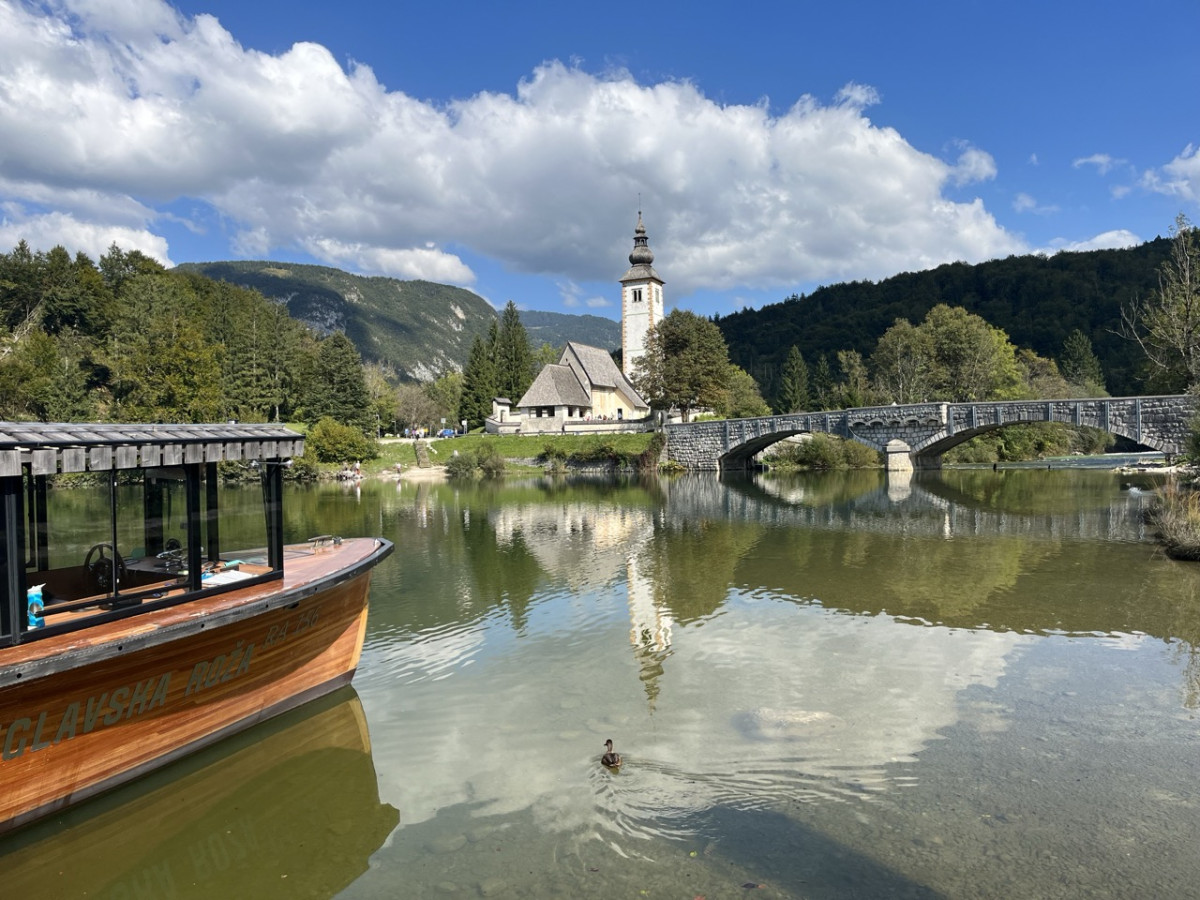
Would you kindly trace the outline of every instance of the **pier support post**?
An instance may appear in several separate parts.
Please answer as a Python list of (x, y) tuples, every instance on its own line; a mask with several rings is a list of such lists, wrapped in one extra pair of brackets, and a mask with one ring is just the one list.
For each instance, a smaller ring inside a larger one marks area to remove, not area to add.
[(912, 472), (914, 467), (910, 445), (899, 439), (893, 439), (887, 443), (885, 450), (886, 456), (886, 469), (890, 472)]

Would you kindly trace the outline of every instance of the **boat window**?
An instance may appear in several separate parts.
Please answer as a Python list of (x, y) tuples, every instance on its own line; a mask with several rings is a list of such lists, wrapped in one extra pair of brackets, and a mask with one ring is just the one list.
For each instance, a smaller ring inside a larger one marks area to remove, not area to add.
[[(207, 517), (209, 542), (214, 552), (207, 555), (209, 562), (240, 563), (251, 566), (264, 567), (269, 565), (268, 553), (267, 518), (264, 508), (264, 494), (260, 480), (256, 478), (251, 484), (224, 486), (216, 485), (216, 530), (213, 529), (211, 517)], [(210, 508), (214, 494), (211, 484), (205, 494), (206, 510)]]
[[(120, 470), (97, 477), (94, 483), (49, 485), (47, 477), (26, 475), (23, 508), (25, 567), (24, 590), (41, 590), (34, 609), (34, 594), (29, 594), (29, 622), (19, 622), (19, 630), (31, 635), (81, 626), (99, 616), (126, 615), (186, 600), (210, 589), (225, 589), (282, 574), (282, 559), (278, 501), (279, 483), (277, 468), (252, 467), (248, 485), (227, 487), (220, 484), (217, 463)], [(26, 609), (10, 610), (0, 626), (12, 634), (11, 620), (25, 617)]]
[[(43, 602), (47, 604), (93, 596), (102, 598), (111, 596), (124, 574), (124, 563), (134, 549), (131, 524), (127, 522), (119, 529), (115, 527), (120, 517), (128, 516), (134, 500), (129, 485), (121, 486), (110, 476), (100, 478), (98, 485), (79, 488), (52, 488), (39, 492), (46, 479), (30, 479), (27, 538), (31, 571), (26, 574), (29, 586), (43, 584)], [(137, 525), (141, 525), (141, 510), (137, 508)]]

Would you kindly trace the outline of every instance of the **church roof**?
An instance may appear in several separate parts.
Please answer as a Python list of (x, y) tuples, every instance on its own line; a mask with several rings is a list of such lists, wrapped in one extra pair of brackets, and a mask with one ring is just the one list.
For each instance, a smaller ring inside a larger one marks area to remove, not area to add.
[(648, 407), (648, 405), (614, 361), (608, 351), (588, 345), (569, 341), (563, 353), (563, 363), (570, 365), (574, 361), (582, 371), (581, 380), (593, 387), (612, 388), (622, 392), (634, 406)]
[(617, 366), (608, 352), (600, 348), (569, 341), (564, 350), (559, 364), (545, 365), (530, 387), (516, 405), (518, 409), (543, 406), (569, 406), (587, 408), (592, 406), (592, 388), (614, 389), (623, 394), (632, 406), (645, 408), (649, 406)]
[(568, 406), (591, 407), (590, 393), (586, 388), (573, 368), (563, 364), (550, 364), (543, 367), (529, 388), (517, 404), (517, 408), (564, 405)]

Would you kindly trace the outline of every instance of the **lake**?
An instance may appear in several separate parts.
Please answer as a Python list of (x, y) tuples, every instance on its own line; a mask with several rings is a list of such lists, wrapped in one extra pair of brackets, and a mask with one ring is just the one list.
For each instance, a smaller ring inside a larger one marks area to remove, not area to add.
[[(380, 481), (292, 490), (287, 500), (289, 540), (320, 533), (385, 535), (397, 552), (376, 570), (367, 642), (354, 687), (220, 744), (156, 775), (1, 841), (7, 895), (26, 897), (663, 897), (923, 897), (1193, 897), (1200, 882), (1200, 734), (1200, 567), (1164, 558), (1142, 521), (1152, 481), (1102, 470), (986, 467), (898, 476), (874, 471), (772, 477), (534, 478), (465, 485)], [(599, 765), (607, 737), (624, 758), (618, 771)]]

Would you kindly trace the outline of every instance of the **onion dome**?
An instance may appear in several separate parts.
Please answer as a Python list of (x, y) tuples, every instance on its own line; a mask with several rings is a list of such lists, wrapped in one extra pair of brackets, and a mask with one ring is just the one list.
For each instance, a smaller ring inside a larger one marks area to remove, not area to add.
[(634, 247), (629, 257), (630, 265), (652, 265), (655, 256), (648, 246), (648, 240), (645, 228), (642, 221), (641, 213), (639, 210), (637, 225), (635, 229)]
[(631, 267), (621, 280), (622, 282), (642, 280), (649, 278), (662, 282), (653, 268), (654, 255), (648, 245), (648, 240), (640, 210), (634, 237), (634, 247), (629, 256)]

